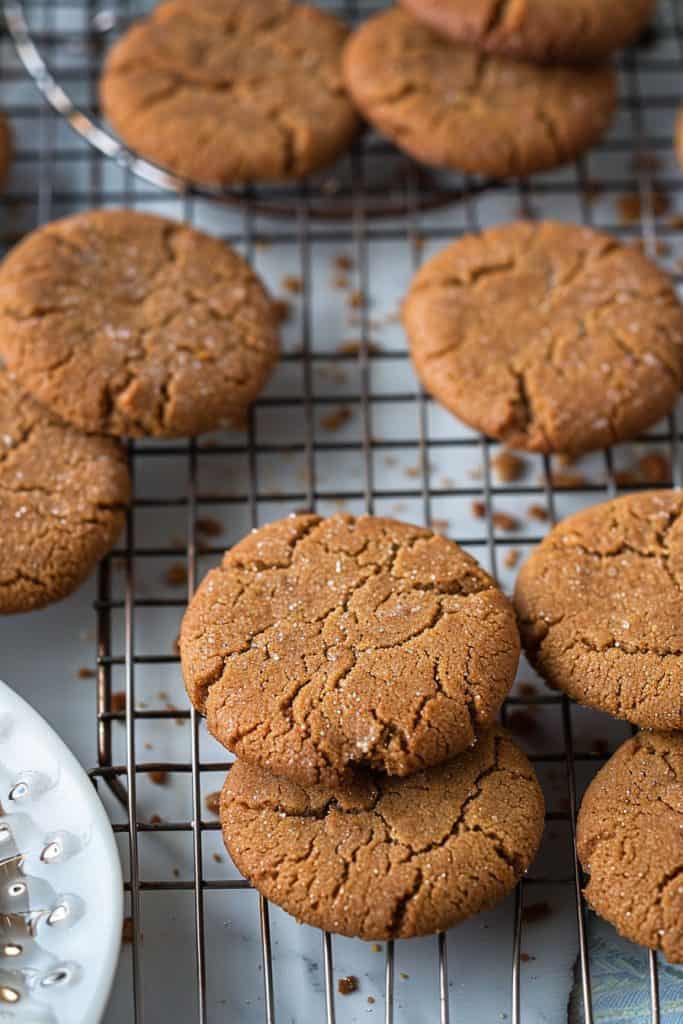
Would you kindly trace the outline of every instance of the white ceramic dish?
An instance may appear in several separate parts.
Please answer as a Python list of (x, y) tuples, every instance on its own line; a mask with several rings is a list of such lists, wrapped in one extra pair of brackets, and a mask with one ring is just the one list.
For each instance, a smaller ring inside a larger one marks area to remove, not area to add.
[(29, 1024), (97, 1024), (104, 1012), (120, 949), (123, 906), (121, 869), (111, 825), (88, 776), (52, 728), (29, 705), (5, 684), (0, 682), (0, 1020)]

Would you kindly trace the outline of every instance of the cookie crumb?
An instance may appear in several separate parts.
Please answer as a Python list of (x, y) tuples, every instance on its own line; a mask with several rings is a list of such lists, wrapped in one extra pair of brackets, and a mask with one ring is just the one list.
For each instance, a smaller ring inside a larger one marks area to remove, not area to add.
[(522, 911), (522, 918), (525, 923), (533, 923), (546, 919), (551, 913), (551, 909), (547, 901), (541, 901), (525, 906)]
[(350, 995), (359, 989), (359, 983), (357, 977), (350, 975), (338, 980), (338, 992), (343, 995)]
[(401, 979), (406, 980), (408, 980), (410, 976), (406, 973), (402, 971), (400, 972), (399, 972)]
[(371, 951), (374, 953), (378, 953), (382, 951), (382, 946), (378, 943), (374, 942), (376, 943), (372, 943), (371, 947)]
[[(359, 355), (363, 350), (363, 341), (353, 339), (339, 344), (336, 350), (338, 354), (349, 355)], [(374, 355), (380, 353), (382, 348), (372, 341), (366, 341), (365, 348), (369, 355)]]
[(367, 999), (367, 1003), (371, 1005), (372, 1005), (376, 1002), (375, 1001), (374, 997), (370, 996), (368, 996)]
[(168, 772), (161, 770), (153, 770), (147, 773), (150, 781), (155, 785), (163, 786), (167, 784), (168, 780)]
[(351, 256), (345, 253), (339, 253), (335, 255), (333, 262), (334, 267), (337, 271), (348, 272), (354, 268), (354, 262)]
[(118, 691), (111, 694), (111, 711), (114, 713), (121, 713), (126, 711), (126, 695), (125, 691)]
[[(617, 208), (622, 222), (629, 224), (639, 221), (643, 214), (643, 201), (639, 192), (632, 192), (620, 196), (617, 201)], [(658, 188), (652, 194), (652, 211), (657, 218), (669, 212), (670, 202), (668, 195)]]
[(212, 858), (215, 863), (221, 863), (223, 862), (223, 858), (220, 853), (215, 852), (212, 854)]
[(216, 791), (208, 794), (205, 798), (205, 808), (212, 814), (218, 816), (220, 809), (220, 791)]
[[(561, 489), (579, 489), (586, 486), (588, 482), (587, 478), (583, 474), (573, 473), (568, 473), (560, 471), (553, 471), (551, 474), (551, 482), (552, 486)], [(545, 483), (542, 477), (540, 483)]]
[(321, 418), (321, 425), (325, 430), (332, 431), (336, 431), (342, 428), (352, 417), (352, 412), (350, 408), (346, 407), (339, 407), (339, 408)]
[(79, 679), (90, 679), (96, 677), (96, 671), (89, 667), (80, 667), (78, 671), (77, 675)]
[(281, 285), (283, 289), (291, 294), (300, 294), (303, 289), (303, 284), (300, 277), (293, 275), (285, 275), (281, 280)]
[(549, 518), (549, 513), (546, 507), (538, 504), (532, 504), (527, 510), (527, 514), (529, 518), (539, 521), (547, 521)]
[(348, 297), (348, 305), (354, 309), (362, 308), (366, 302), (365, 294), (360, 290), (353, 290)]
[(520, 556), (520, 552), (516, 549), (509, 549), (506, 553), (504, 559), (504, 566), (508, 569), (514, 569), (518, 564)]
[(484, 502), (480, 501), (473, 501), (471, 505), (471, 513), (475, 518), (482, 519), (486, 517), (486, 506)]
[(491, 517), (493, 525), (498, 529), (508, 532), (514, 531), (519, 528), (519, 520), (510, 514), (502, 512), (494, 512)]
[(434, 532), (444, 535), (448, 533), (450, 522), (448, 519), (433, 518), (431, 521), (431, 526)]
[(161, 824), (162, 820), (161, 816), (158, 814), (152, 814), (148, 822), (152, 825), (157, 825)]
[(641, 482), (641, 477), (639, 471), (632, 469), (621, 469), (614, 472), (614, 480), (616, 485), (621, 488), (633, 486)]
[(639, 461), (638, 465), (640, 473), (646, 482), (650, 484), (658, 484), (671, 482), (671, 466), (669, 461), (662, 453), (656, 452), (652, 452), (642, 457)]
[(222, 534), (224, 530), (223, 524), (218, 520), (212, 517), (199, 517), (196, 522), (196, 528), (198, 532), (206, 536), (214, 537)]
[(526, 471), (526, 464), (523, 459), (509, 451), (502, 451), (492, 459), (492, 465), (500, 481), (506, 483), (512, 483), (522, 478)]
[(291, 318), (292, 309), (291, 305), (287, 300), (281, 299), (274, 299), (272, 302), (273, 313), (278, 324), (286, 323)]
[(122, 944), (132, 944), (134, 938), (134, 926), (132, 917), (128, 916), (124, 918), (122, 926)]
[(188, 579), (187, 568), (184, 563), (175, 563), (168, 567), (164, 575), (164, 580), (167, 585), (172, 586), (183, 586), (187, 584)]
[(526, 963), (535, 958), (531, 957), (529, 954), (525, 952), (521, 952), (520, 955), (520, 959), (521, 961)]

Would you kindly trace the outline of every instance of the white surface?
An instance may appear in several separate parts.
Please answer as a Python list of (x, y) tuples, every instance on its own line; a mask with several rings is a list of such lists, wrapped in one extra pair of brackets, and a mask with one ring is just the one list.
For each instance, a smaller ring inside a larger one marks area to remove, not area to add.
[(4, 811), (0, 817), (0, 1020), (54, 1024), (99, 1024), (107, 1001), (119, 951), (122, 922), (122, 878), (113, 834), (106, 814), (87, 775), (56, 733), (28, 704), (5, 684), (0, 682), (0, 803)]

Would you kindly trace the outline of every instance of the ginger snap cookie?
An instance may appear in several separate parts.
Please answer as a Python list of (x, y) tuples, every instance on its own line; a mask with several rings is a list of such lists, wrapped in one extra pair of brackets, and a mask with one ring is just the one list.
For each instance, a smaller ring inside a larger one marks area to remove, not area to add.
[(85, 435), (62, 422), (21, 392), (5, 370), (0, 369), (0, 528), (3, 537), (0, 547), (0, 614), (34, 610), (67, 596), (85, 580), (97, 563), (113, 546), (124, 524), (130, 486), (124, 451), (112, 439)]
[(138, 153), (191, 180), (212, 185), (225, 185), (262, 179), (288, 179), (302, 176), (330, 164), (349, 147), (359, 128), (359, 121), (343, 84), (340, 56), (348, 31), (339, 20), (313, 6), (278, 0), (245, 3), (241, 0), (170, 0), (157, 6), (149, 17), (135, 23), (110, 51), (99, 88), (103, 112), (126, 144)]
[(13, 147), (12, 134), (9, 122), (5, 114), (0, 111), (0, 188), (4, 187), (8, 176), (13, 154)]
[(231, 768), (222, 792), (220, 813), (225, 844), (237, 867), (262, 894), (303, 922), (337, 933), (372, 940), (403, 938), (440, 932), (500, 902), (514, 887), (535, 856), (543, 832), (544, 800), (529, 760), (501, 729), (484, 731), (476, 747), (448, 763), (401, 780), (362, 774), (347, 783), (332, 787), (300, 786), (240, 760)]
[(426, 389), (465, 423), (515, 448), (544, 452), (579, 452), (634, 437), (673, 409), (680, 389), (683, 346), (683, 312), (669, 277), (634, 247), (621, 245), (608, 235), (572, 224), (517, 222), (459, 239), (428, 261), (415, 276), (402, 311), (416, 369)]
[(513, 681), (519, 656), (518, 634), (512, 606), (481, 567), (455, 543), (425, 529), (387, 519), (338, 515), (327, 519), (301, 513), (256, 530), (225, 554), (222, 565), (208, 573), (190, 604), (181, 626), (180, 649), (184, 678), (191, 702), (206, 715), (210, 733), (240, 758), (303, 784), (336, 782), (357, 765), (401, 776), (443, 762), (474, 743), (477, 731), (493, 721)]
[(13, 249), (0, 267), (0, 352), (21, 386), (62, 418), (83, 430), (121, 436), (186, 436), (242, 421), (247, 407), (262, 388), (279, 354), (275, 308), (258, 278), (238, 254), (218, 240), (176, 222), (127, 210), (87, 212), (48, 224), (32, 233)]
[(577, 823), (577, 850), (584, 869), (590, 876), (585, 892), (588, 901), (598, 914), (613, 924), (622, 935), (639, 944), (662, 952), (671, 963), (683, 963), (683, 733), (641, 732), (624, 743), (593, 779), (583, 799)]
[(347, 86), (357, 106), (377, 130), (419, 161), (464, 172), (495, 176), (524, 175), (555, 167), (571, 160), (598, 141), (607, 130), (616, 105), (616, 77), (612, 67), (543, 67), (501, 56), (488, 55), (445, 38), (400, 9), (394, 8), (368, 19), (350, 38), (344, 52), (344, 69)]
[(473, 0), (399, 0), (404, 8), (439, 32), (458, 42), (472, 44), (479, 50), (539, 62), (556, 62), (572, 64), (601, 60), (636, 40), (654, 12), (657, 0), (567, 0)]
[(529, 659), (549, 683), (578, 701), (645, 728), (683, 730), (683, 494), (673, 491), (651, 491), (622, 497), (572, 515), (553, 529), (522, 568), (517, 581), (515, 599), (523, 643)]

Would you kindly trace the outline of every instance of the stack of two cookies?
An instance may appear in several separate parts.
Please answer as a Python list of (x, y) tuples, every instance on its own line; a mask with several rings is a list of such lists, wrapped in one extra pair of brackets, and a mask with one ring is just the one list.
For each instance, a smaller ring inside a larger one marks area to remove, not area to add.
[(481, 567), (456, 544), (427, 530), (387, 519), (338, 515), (328, 519), (302, 513), (257, 529), (226, 553), (221, 566), (208, 573), (186, 612), (179, 641), (187, 693), (214, 736), (239, 758), (228, 773), (220, 809), (226, 845), (236, 865), (258, 890), (302, 921), (342, 934), (374, 940), (438, 932), (500, 901), (514, 886), (535, 855), (543, 829), (544, 805), (540, 788), (527, 758), (493, 722), (515, 676), (520, 643), (512, 606)]

